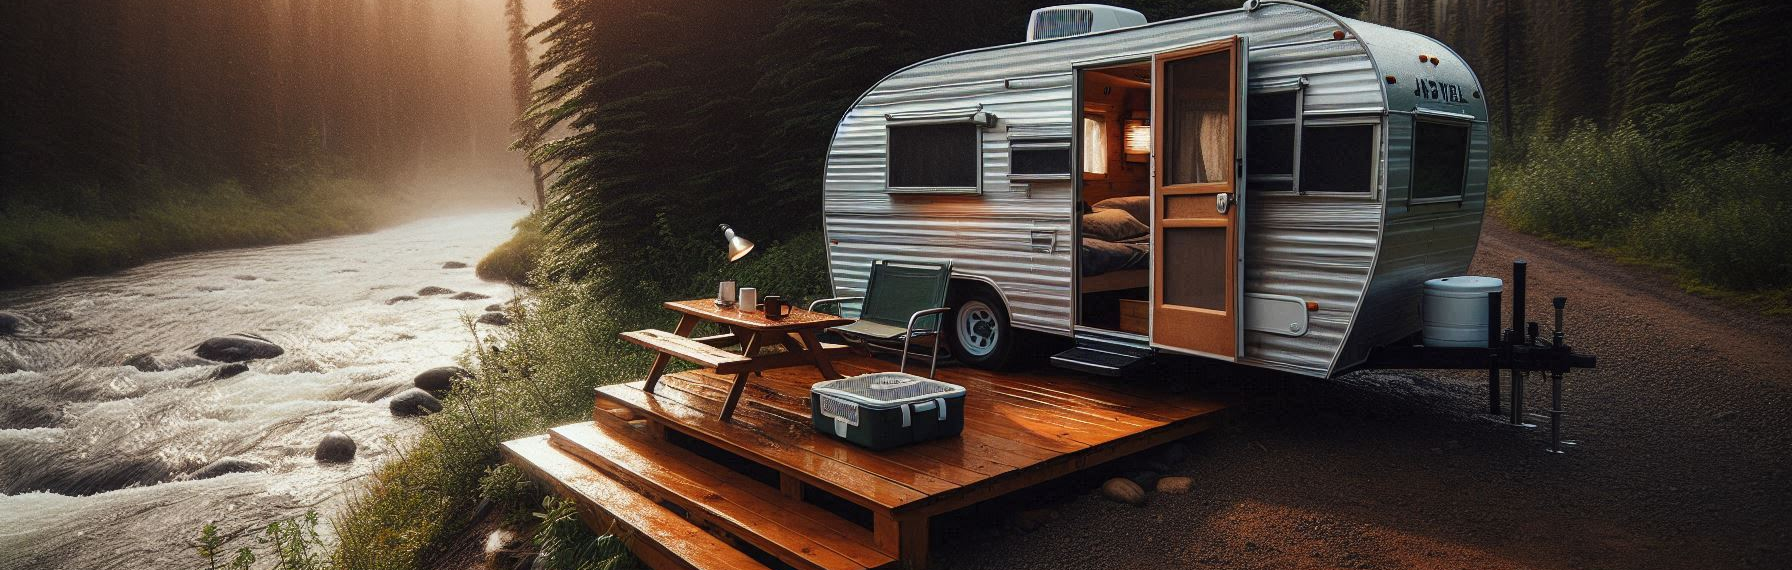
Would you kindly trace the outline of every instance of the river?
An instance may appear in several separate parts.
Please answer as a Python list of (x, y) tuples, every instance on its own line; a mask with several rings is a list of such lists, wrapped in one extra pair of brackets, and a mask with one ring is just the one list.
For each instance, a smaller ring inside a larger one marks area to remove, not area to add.
[[(445, 262), (472, 263), (509, 236), (517, 210), (427, 219), (376, 232), (280, 246), (209, 252), (170, 258), (117, 273), (0, 293), (0, 310), (26, 316), (30, 322), (15, 336), (0, 335), (0, 493), (0, 559), (0, 568), (202, 568), (190, 542), (206, 522), (215, 520), (224, 533), (240, 532), (313, 509), (329, 516), (387, 456), (419, 430), (418, 420), (392, 417), (384, 400), (410, 386), (413, 375), (430, 367), (455, 364), (474, 339), (463, 320), (517, 294), (509, 285), (479, 281), (472, 268), (444, 269)], [(281, 357), (251, 362), (249, 372), (214, 380), (211, 365), (147, 373), (121, 363), (136, 353), (191, 354), (191, 347), (208, 337), (252, 332), (286, 348)], [(338, 430), (356, 439), (360, 452), (352, 464), (319, 465), (311, 456), (319, 439)], [(190, 473), (225, 456), (265, 463), (264, 470), (189, 481)], [(390, 304), (386, 301), (430, 285), (491, 296), (482, 300), (453, 300), (446, 294)]]

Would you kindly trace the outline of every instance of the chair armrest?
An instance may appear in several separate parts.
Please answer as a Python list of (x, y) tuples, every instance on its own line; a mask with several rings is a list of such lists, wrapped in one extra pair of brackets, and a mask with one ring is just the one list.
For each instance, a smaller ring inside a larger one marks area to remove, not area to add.
[(818, 306), (825, 304), (838, 304), (850, 301), (856, 301), (863, 300), (864, 296), (858, 296), (854, 297), (841, 297), (822, 299), (814, 301), (810, 304), (808, 310), (815, 311)]
[[(916, 331), (916, 323), (922, 317), (935, 314), (945, 313), (951, 310), (948, 306), (939, 308), (927, 309), (914, 313), (909, 320), (907, 328), (907, 335), (912, 336)], [(935, 326), (931, 332), (937, 334), (940, 329), (940, 325), (937, 321)]]

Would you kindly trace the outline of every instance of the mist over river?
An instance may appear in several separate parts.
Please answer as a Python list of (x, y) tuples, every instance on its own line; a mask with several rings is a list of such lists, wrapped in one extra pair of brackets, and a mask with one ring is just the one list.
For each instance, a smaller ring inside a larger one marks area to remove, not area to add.
[[(413, 375), (427, 368), (453, 364), (473, 343), (463, 319), (516, 295), (511, 285), (479, 281), (470, 265), (507, 238), (520, 211), (507, 211), (428, 219), (377, 232), (280, 246), (211, 252), (171, 258), (117, 273), (0, 293), (0, 310), (27, 318), (17, 335), (0, 335), (0, 493), (0, 568), (201, 568), (190, 542), (209, 520), (228, 536), (314, 509), (327, 516), (401, 443), (418, 432), (418, 420), (393, 417), (385, 400), (410, 386)], [(259, 335), (286, 349), (282, 356), (249, 362), (249, 371), (221, 380), (214, 377), (215, 364), (148, 373), (122, 364), (134, 354), (191, 355), (195, 343), (233, 332)], [(330, 431), (342, 431), (357, 440), (359, 453), (351, 464), (320, 465), (311, 457), (317, 442)], [(186, 476), (226, 456), (261, 462), (267, 469), (192, 481)], [(431, 285), (491, 297), (466, 300), (437, 295), (387, 304)], [(467, 268), (444, 269), (445, 262), (466, 262)], [(253, 545), (246, 536), (230, 546)]]

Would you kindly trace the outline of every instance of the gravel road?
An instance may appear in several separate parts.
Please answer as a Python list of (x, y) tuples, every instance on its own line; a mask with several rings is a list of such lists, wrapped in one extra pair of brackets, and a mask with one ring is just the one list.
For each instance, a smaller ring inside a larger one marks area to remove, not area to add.
[[(1792, 568), (1792, 428), (1783, 421), (1792, 402), (1792, 321), (1762, 316), (1689, 296), (1656, 273), (1614, 263), (1596, 254), (1550, 244), (1489, 223), (1471, 273), (1507, 277), (1514, 257), (1530, 260), (1530, 316), (1546, 321), (1551, 297), (1567, 295), (1569, 344), (1599, 356), (1601, 368), (1569, 375), (1566, 436), (1580, 443), (1562, 456), (1544, 452), (1547, 430), (1514, 428), (1486, 417), (1485, 373), (1373, 372), (1324, 381), (1187, 362), (1193, 390), (1225, 395), (1242, 405), (1228, 426), (1188, 440), (1193, 453), (1169, 474), (1194, 477), (1194, 491), (1186, 496), (1153, 494), (1144, 508), (1111, 503), (1090, 492), (1104, 478), (1137, 467), (1118, 465), (936, 522), (935, 566), (958, 568)], [(1531, 377), (1531, 411), (1546, 410), (1546, 381)]]

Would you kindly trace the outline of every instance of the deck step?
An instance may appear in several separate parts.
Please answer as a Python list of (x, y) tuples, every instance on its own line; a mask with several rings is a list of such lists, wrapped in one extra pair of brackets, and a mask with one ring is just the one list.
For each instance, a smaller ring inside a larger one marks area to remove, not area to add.
[(559, 495), (573, 499), (586, 524), (601, 533), (610, 528), (643, 563), (656, 570), (760, 570), (766, 567), (645, 496), (629, 489), (582, 460), (552, 445), (547, 435), (507, 441), (501, 447), (511, 463), (552, 486)]
[(1092, 374), (1110, 377), (1121, 377), (1150, 357), (1106, 350), (1099, 348), (1084, 346), (1079, 346), (1052, 356), (1051, 363), (1057, 367)]
[[(600, 387), (597, 392), (600, 401), (624, 407), (637, 415), (662, 424), (734, 454), (757, 461), (780, 472), (797, 476), (806, 483), (871, 510), (898, 510), (927, 498), (928, 494), (856, 466), (847, 458), (819, 454), (786, 441), (784, 430), (799, 431), (799, 437), (813, 432), (805, 425), (780, 426), (777, 433), (768, 433), (764, 425), (750, 425), (742, 415), (736, 415), (733, 421), (721, 421), (716, 414), (719, 405), (706, 401), (700, 403), (662, 386), (660, 396), (647, 395), (639, 382)], [(877, 456), (871, 452), (856, 452), (865, 456)]]
[(895, 562), (893, 557), (874, 548), (871, 532), (823, 510), (661, 440), (656, 440), (637, 428), (619, 420), (599, 417), (599, 421), (568, 425), (549, 430), (552, 444), (586, 461), (627, 486), (651, 498), (675, 505), (714, 527), (797, 568), (815, 570), (856, 570), (886, 567)]

